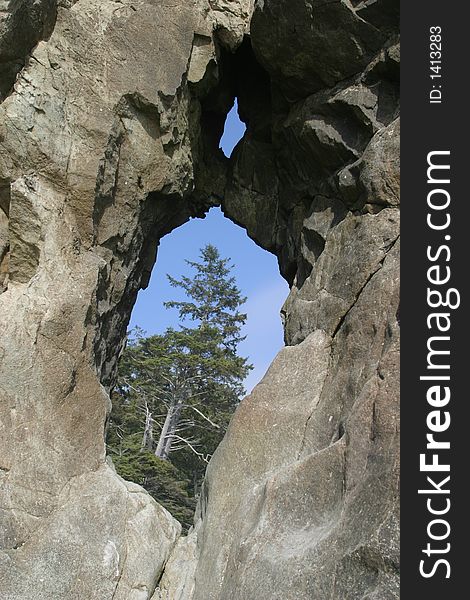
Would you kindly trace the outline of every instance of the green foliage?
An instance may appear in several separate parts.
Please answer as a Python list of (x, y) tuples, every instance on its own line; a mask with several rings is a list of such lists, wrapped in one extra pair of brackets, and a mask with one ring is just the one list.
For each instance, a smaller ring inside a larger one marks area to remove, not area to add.
[(221, 342), (232, 354), (236, 353), (237, 344), (244, 339), (240, 334), (240, 329), (246, 321), (246, 314), (240, 313), (238, 309), (246, 300), (241, 294), (234, 277), (230, 275), (231, 268), (229, 259), (222, 259), (214, 246), (209, 244), (201, 250), (201, 262), (186, 261), (196, 272), (193, 278), (184, 276), (179, 280), (167, 276), (172, 286), (182, 288), (190, 300), (183, 302), (170, 301), (165, 303), (166, 308), (178, 308), (180, 320), (190, 319), (208, 327), (219, 333)]
[(121, 449), (122, 453), (112, 455), (113, 462), (117, 471), (124, 479), (132, 481), (141, 485), (162, 505), (177, 519), (181, 522), (186, 531), (191, 526), (196, 503), (196, 499), (190, 495), (187, 477), (168, 461), (157, 458), (153, 452), (141, 449), (141, 433), (135, 433), (127, 437)]
[(179, 280), (169, 276), (171, 285), (184, 289), (187, 300), (182, 302), (170, 301), (164, 306), (179, 310), (180, 329), (168, 328), (164, 333), (146, 337), (141, 330), (134, 331), (121, 358), (118, 381), (113, 396), (113, 410), (109, 422), (107, 444), (117, 470), (123, 477), (141, 484), (185, 526), (189, 526), (207, 462), (222, 439), (230, 418), (244, 391), (242, 382), (252, 367), (236, 351), (242, 338), (240, 331), (247, 317), (238, 311), (245, 301), (236, 285), (228, 259), (222, 259), (214, 246), (209, 245), (201, 250), (201, 262), (187, 261), (194, 271), (193, 278), (184, 276)]

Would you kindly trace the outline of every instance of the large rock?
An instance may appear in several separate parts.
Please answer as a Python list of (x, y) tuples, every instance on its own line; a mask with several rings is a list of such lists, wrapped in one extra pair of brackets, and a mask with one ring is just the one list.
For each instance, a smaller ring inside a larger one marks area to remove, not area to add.
[[(151, 597), (168, 556), (181, 530), (180, 525), (139, 486), (120, 480), (109, 467), (104, 466), (96, 471), (70, 479), (57, 497), (58, 505), (51, 518), (43, 518), (34, 532), (15, 542), (14, 552), (2, 556), (2, 591), (5, 598), (23, 598), (27, 600), (39, 600), (95, 598), (110, 598), (124, 600), (138, 600)], [(11, 507), (11, 513), (21, 515), (21, 508), (15, 504)], [(25, 506), (28, 491), (24, 489), (21, 501)]]
[[(25, 2), (1, 2), (0, 70), (9, 68), (0, 109), (0, 596), (8, 600), (146, 600), (397, 599), (398, 595), (398, 191), (398, 62), (396, 4), (391, 1), (360, 2), (155, 0), (74, 0)], [(181, 538), (179, 525), (141, 489), (119, 478), (106, 458), (104, 432), (119, 355), (137, 290), (147, 285), (161, 236), (217, 204), (261, 246), (277, 255), (281, 272), (293, 287), (283, 309), (286, 344), (262, 381), (236, 411), (226, 436), (210, 463), (191, 533)], [(217, 149), (224, 118), (236, 94), (248, 130), (229, 161)]]

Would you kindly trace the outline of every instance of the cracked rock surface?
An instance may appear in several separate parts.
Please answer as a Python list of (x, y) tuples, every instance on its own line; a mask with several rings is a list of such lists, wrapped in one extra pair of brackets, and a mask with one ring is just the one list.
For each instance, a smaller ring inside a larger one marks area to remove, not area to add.
[[(398, 9), (394, 0), (342, 1), (278, 0), (0, 0), (0, 597), (11, 600), (398, 600), (399, 132), (399, 70)], [(283, 309), (286, 345), (250, 396), (243, 400), (209, 466), (191, 533), (183, 538), (178, 523), (141, 488), (118, 477), (105, 453), (104, 434), (116, 368), (137, 291), (147, 285), (161, 236), (217, 204), (262, 247), (275, 254), (291, 290)], [(229, 160), (217, 149), (224, 119), (236, 96), (247, 131)]]

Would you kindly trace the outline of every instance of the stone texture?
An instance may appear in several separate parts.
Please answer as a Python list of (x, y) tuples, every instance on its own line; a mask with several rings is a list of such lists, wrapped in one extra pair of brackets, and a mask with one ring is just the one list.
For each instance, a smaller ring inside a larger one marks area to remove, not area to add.
[(359, 179), (364, 191), (364, 197), (369, 203), (387, 206), (399, 206), (400, 187), (399, 172), (399, 146), (400, 124), (398, 119), (389, 126), (379, 131), (369, 144), (359, 164)]
[(274, 79), (292, 99), (304, 96), (323, 87), (331, 87), (340, 81), (361, 71), (380, 48), (386, 37), (386, 32), (378, 29), (357, 13), (353, 5), (345, 0), (315, 0), (311, 1), (299, 0), (263, 0), (256, 5), (251, 28), (256, 53), (264, 67), (272, 74)]
[(165, 566), (164, 573), (154, 594), (151, 600), (184, 600), (185, 598), (192, 597), (195, 583), (194, 578), (197, 561), (197, 531), (193, 529), (188, 535), (179, 539), (170, 556)]
[[(0, 2), (0, 73), (4, 73), (0, 117), (0, 595), (7, 600), (77, 599), (164, 600), (357, 600), (398, 598), (398, 390), (399, 142), (397, 5), (391, 0), (329, 2), (252, 0), (77, 0), (21, 2)], [(139, 289), (147, 285), (161, 236), (217, 204), (262, 247), (277, 255), (280, 271), (293, 288), (283, 308), (286, 343), (263, 380), (241, 404), (209, 466), (192, 532), (183, 538), (175, 521), (140, 488), (118, 478), (105, 456), (104, 434), (115, 372), (131, 310)], [(224, 121), (235, 95), (248, 130), (228, 161), (217, 148)]]
[(22, 69), (29, 54), (37, 42), (48, 37), (52, 31), (56, 16), (57, 0), (1, 0), (0, 5), (0, 100), (7, 96), (13, 85), (17, 74)]
[(313, 267), (311, 273), (297, 293), (294, 288), (284, 307), (288, 317), (286, 325), (286, 339), (289, 344), (297, 343), (306, 337), (312, 331), (319, 329), (333, 334), (341, 324), (344, 317), (355, 303), (373, 274), (382, 267), (385, 257), (396, 241), (399, 234), (399, 225), (397, 212), (390, 210), (384, 210), (376, 215), (355, 216), (350, 214), (345, 218), (325, 236), (326, 242), (323, 250)]
[[(36, 600), (95, 598), (113, 598), (123, 600), (139, 600), (152, 594), (167, 558), (181, 530), (169, 514), (138, 486), (120, 480), (109, 467), (103, 466), (97, 471), (72, 478), (58, 495), (58, 506), (52, 517), (43, 519), (33, 534), (15, 542), (15, 551), (2, 558), (2, 567), (6, 570), (1, 584), (6, 598), (15, 597)], [(14, 507), (11, 512), (21, 512), (21, 508)], [(147, 560), (140, 560), (143, 554)]]

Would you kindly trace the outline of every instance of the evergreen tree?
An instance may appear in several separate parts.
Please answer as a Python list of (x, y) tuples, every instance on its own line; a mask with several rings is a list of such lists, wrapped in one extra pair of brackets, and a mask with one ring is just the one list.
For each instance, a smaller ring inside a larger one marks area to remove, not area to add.
[(200, 262), (187, 261), (193, 271), (193, 278), (185, 276), (178, 280), (168, 275), (171, 286), (183, 289), (187, 300), (165, 302), (166, 308), (179, 310), (180, 329), (167, 328), (166, 333), (145, 337), (139, 329), (128, 343), (121, 359), (118, 382), (113, 397), (113, 406), (108, 435), (108, 447), (120, 475), (142, 484), (165, 506), (186, 525), (200, 487), (206, 464), (223, 436), (231, 415), (244, 392), (243, 381), (251, 368), (246, 359), (237, 355), (238, 343), (244, 339), (240, 331), (247, 318), (239, 309), (246, 299), (242, 297), (231, 271), (230, 260), (221, 258), (217, 249), (210, 244), (201, 250)]

